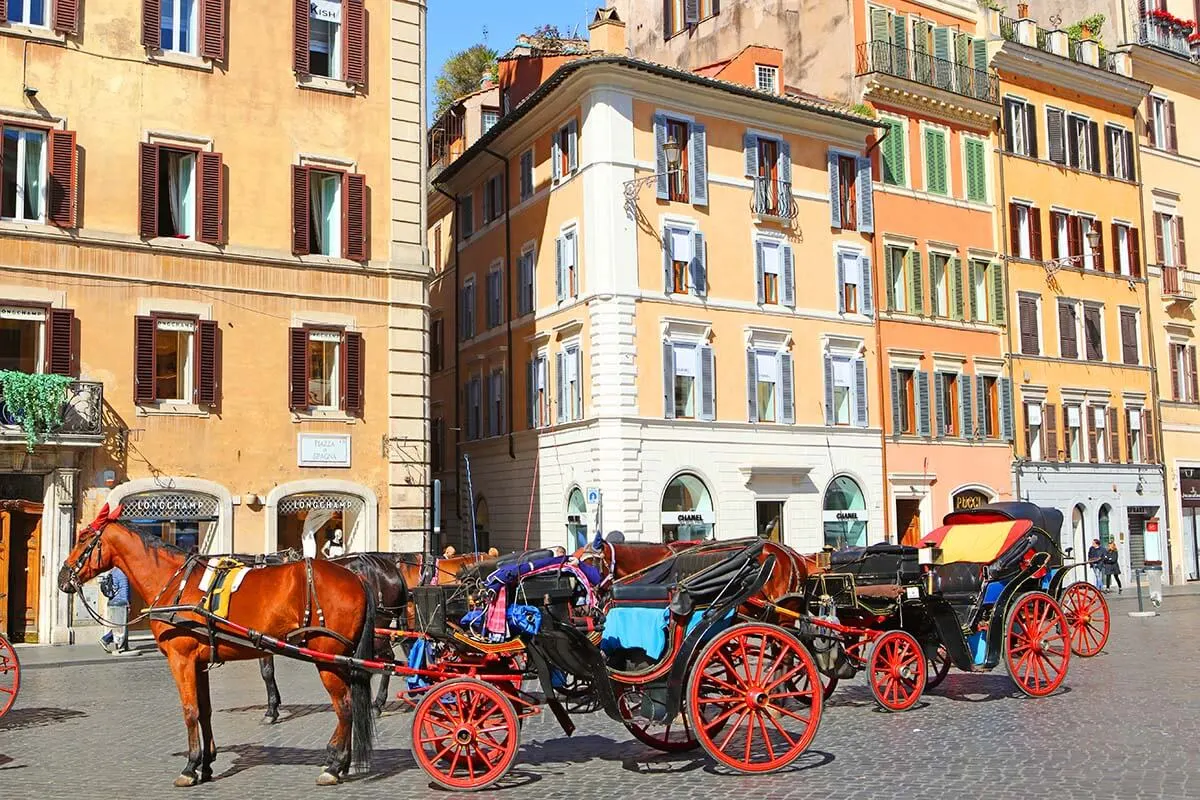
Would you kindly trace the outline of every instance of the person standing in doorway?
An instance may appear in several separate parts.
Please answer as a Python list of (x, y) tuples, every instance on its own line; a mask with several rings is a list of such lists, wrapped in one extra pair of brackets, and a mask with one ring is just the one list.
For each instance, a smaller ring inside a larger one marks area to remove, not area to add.
[(140, 655), (139, 651), (131, 650), (128, 645), (128, 610), (130, 599), (130, 590), (128, 578), (120, 568), (115, 567), (101, 579), (101, 590), (108, 600), (106, 614), (112, 626), (101, 638), (101, 646), (111, 655)]
[(1103, 590), (1103, 577), (1105, 573), (1105, 568), (1103, 562), (1105, 555), (1105, 551), (1101, 544), (1099, 539), (1094, 539), (1092, 545), (1087, 552), (1087, 560), (1091, 567), (1093, 578), (1093, 583), (1096, 589)]
[(1103, 556), (1103, 563), (1105, 575), (1105, 591), (1110, 591), (1111, 582), (1114, 578), (1118, 587), (1118, 594), (1121, 594), (1123, 590), (1119, 560), (1119, 554), (1116, 542), (1112, 541), (1109, 545)]

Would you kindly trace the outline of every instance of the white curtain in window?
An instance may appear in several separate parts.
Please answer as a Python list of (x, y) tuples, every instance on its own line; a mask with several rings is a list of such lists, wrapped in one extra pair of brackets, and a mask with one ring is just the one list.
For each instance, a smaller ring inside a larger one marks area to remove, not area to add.
[(671, 256), (674, 261), (689, 262), (693, 259), (693, 235), (691, 231), (678, 229), (670, 229), (671, 245)]
[(326, 524), (333, 517), (334, 511), (327, 509), (316, 509), (308, 512), (303, 525), (301, 539), (304, 558), (315, 558), (317, 553), (316, 532)]
[(24, 181), (25, 185), (25, 219), (37, 219), (41, 217), (42, 175), (44, 156), (44, 135), (38, 132), (28, 131), (24, 134), (25, 144), (25, 159), (24, 163), (25, 171)]
[(763, 259), (763, 267), (764, 273), (779, 276), (782, 271), (782, 249), (778, 244), (771, 242), (764, 242), (762, 245)]
[(183, 235), (191, 236), (194, 232), (195, 211), (194, 206), (194, 191), (193, 187), (195, 156), (191, 154), (182, 154), (178, 159), (178, 192), (179, 190), (176, 230)]

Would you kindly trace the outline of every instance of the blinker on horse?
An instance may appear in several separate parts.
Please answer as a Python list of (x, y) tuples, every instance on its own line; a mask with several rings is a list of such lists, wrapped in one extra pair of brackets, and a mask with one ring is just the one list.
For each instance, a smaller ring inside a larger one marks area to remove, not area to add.
[[(354, 765), (369, 766), (374, 734), (369, 673), (334, 662), (335, 657), (371, 658), (373, 647), (374, 598), (355, 574), (329, 561), (298, 562), (250, 570), (230, 602), (226, 619), (231, 630), (240, 628), (273, 638), (292, 648), (289, 640), (300, 641), (311, 655), (338, 719), (317, 784), (335, 785)], [(106, 504), (95, 521), (79, 531), (75, 544), (59, 572), (59, 589), (70, 594), (100, 574), (119, 566), (137, 593), (156, 607), (166, 601), (172, 608), (198, 608), (206, 595), (199, 587), (203, 571), (202, 561), (152, 536), (135, 532), (117, 521), (120, 509), (110, 510)], [(166, 657), (179, 692), (188, 738), (188, 761), (174, 785), (184, 787), (210, 780), (215, 756), (208, 666), (212, 662), (260, 659), (263, 654), (238, 637), (218, 633), (213, 639), (202, 615), (186, 610), (168, 614), (150, 614), (150, 627), (159, 649)], [(314, 618), (314, 605), (321, 624), (309, 627), (307, 621)]]

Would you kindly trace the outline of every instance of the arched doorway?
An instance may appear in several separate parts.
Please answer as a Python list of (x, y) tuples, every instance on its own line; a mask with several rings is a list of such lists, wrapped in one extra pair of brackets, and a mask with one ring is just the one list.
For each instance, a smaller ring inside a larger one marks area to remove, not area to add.
[(1102, 546), (1107, 547), (1112, 540), (1110, 528), (1111, 522), (1111, 507), (1107, 504), (1103, 504), (1099, 510), (1098, 523), (1098, 536), (1101, 542)]
[(1085, 556), (1089, 546), (1085, 521), (1085, 509), (1081, 504), (1075, 506), (1072, 512), (1072, 538), (1073, 546), (1077, 548), (1077, 557), (1081, 558)]
[(991, 502), (991, 496), (987, 493), (978, 489), (971, 488), (962, 490), (954, 494), (952, 500), (952, 511), (958, 511), (976, 509)]
[(843, 475), (835, 477), (828, 486), (824, 495), (823, 510), (824, 536), (825, 544), (836, 549), (865, 546), (867, 542), (868, 525), (865, 496), (860, 487), (852, 478)]
[(572, 489), (568, 497), (566, 522), (568, 534), (567, 552), (573, 552), (586, 545), (588, 536), (587, 521), (588, 523), (587, 508), (583, 492), (577, 487)]
[(684, 473), (674, 478), (665, 489), (661, 506), (661, 520), (663, 542), (707, 540), (715, 538), (715, 516), (711, 495), (703, 481), (694, 474)]
[(360, 496), (333, 492), (302, 492), (285, 496), (278, 503), (276, 512), (277, 522), (277, 550), (293, 549), (304, 553), (304, 540), (311, 536), (316, 549), (315, 557), (321, 557), (324, 546), (340, 531), (343, 549), (347, 552), (363, 551), (364, 539), (365, 504)]

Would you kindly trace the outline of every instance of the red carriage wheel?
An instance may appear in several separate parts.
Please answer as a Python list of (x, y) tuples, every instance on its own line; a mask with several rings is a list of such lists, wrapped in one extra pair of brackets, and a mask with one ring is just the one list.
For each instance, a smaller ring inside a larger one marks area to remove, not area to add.
[(475, 791), (489, 787), (506, 775), (514, 763), (519, 747), (518, 717), (511, 702), (499, 689), (477, 679), (459, 678), (438, 683), (427, 692), (415, 711), (412, 729), (412, 749), (416, 761), (435, 783), (447, 789)]
[(1060, 686), (1065, 677), (1070, 657), (1070, 629), (1059, 605), (1047, 593), (1031, 592), (1019, 598), (1009, 612), (1006, 627), (1005, 660), (1010, 675), (1024, 694), (1036, 697), (1048, 696)]
[(1071, 632), (1071, 651), (1080, 657), (1089, 658), (1100, 653), (1109, 638), (1110, 630), (1110, 617), (1108, 605), (1100, 590), (1089, 583), (1081, 581), (1069, 585), (1062, 594), (1060, 602), (1061, 608)]
[(882, 708), (889, 711), (905, 711), (915, 705), (925, 687), (927, 675), (926, 656), (917, 640), (909, 633), (899, 630), (893, 630), (885, 633), (875, 641), (868, 665), (869, 684), (873, 694)]
[[(647, 703), (652, 705), (656, 703), (655, 699), (647, 694), (650, 690), (646, 687), (628, 686), (622, 689), (618, 696), (618, 707), (627, 728), (636, 739), (652, 748), (669, 753), (687, 752), (697, 748), (701, 745), (692, 730), (686, 714), (680, 712), (674, 720), (660, 722), (643, 715)], [(667, 692), (664, 686), (663, 693)]]
[(20, 664), (15, 650), (4, 636), (0, 634), (0, 717), (4, 716), (13, 706), (20, 688)]
[(778, 770), (793, 762), (809, 747), (817, 731), (823, 705), (821, 678), (813, 660), (801, 642), (782, 628), (760, 623), (744, 623), (729, 628), (711, 639), (694, 661), (687, 691), (689, 720), (702, 747), (713, 759), (740, 772), (763, 773)]
[(938, 644), (934, 654), (926, 654), (927, 666), (927, 674), (925, 686), (926, 691), (932, 690), (940, 684), (947, 676), (951, 666), (951, 662), (947, 651), (944, 645)]

